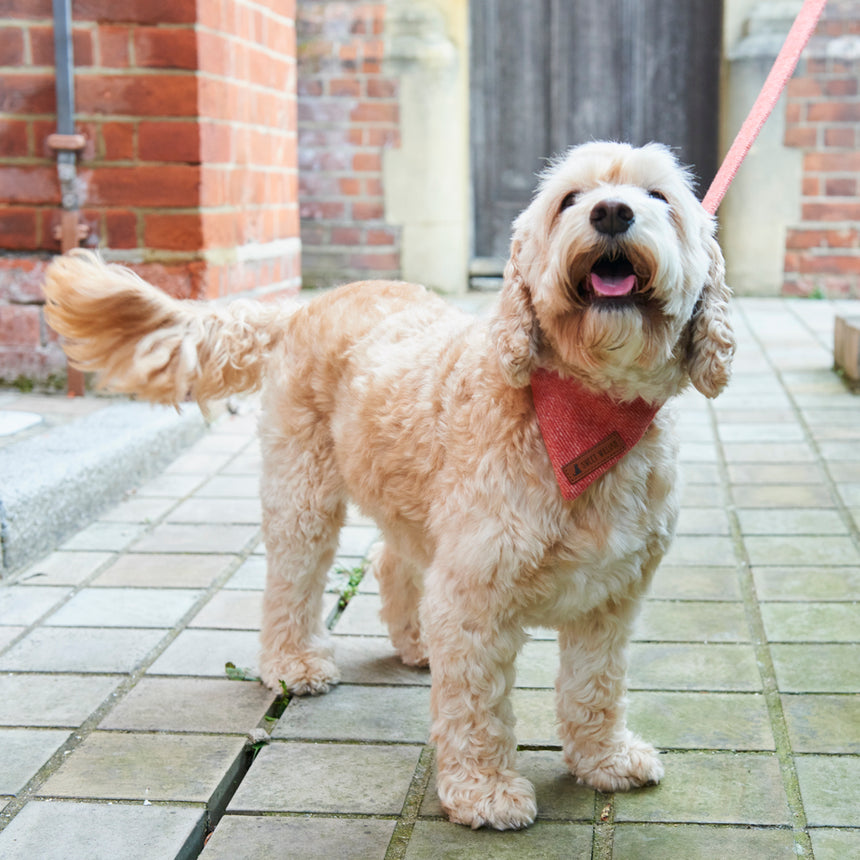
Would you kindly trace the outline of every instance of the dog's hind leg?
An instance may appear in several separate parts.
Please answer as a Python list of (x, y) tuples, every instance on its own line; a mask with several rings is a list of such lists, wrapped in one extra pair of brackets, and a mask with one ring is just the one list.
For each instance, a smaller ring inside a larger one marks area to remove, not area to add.
[(627, 660), (626, 651), (636, 604), (634, 600), (622, 600), (594, 611), (577, 623), (559, 630), (561, 661), (556, 687), (558, 723), (566, 762), (570, 770), (580, 781), (604, 792), (618, 791), (659, 782), (664, 772), (663, 764), (654, 748), (627, 729), (625, 717)]
[(371, 569), (379, 585), (382, 606), (380, 614), (389, 631), (390, 640), (400, 656), (403, 663), (412, 666), (426, 666), (428, 662), (427, 648), (423, 638), (419, 616), (419, 610), (422, 591), (421, 581), (422, 570), (397, 554), (386, 543), (378, 543), (373, 547), (369, 559)]
[(339, 680), (328, 635), (323, 625), (322, 604), (327, 575), (336, 551), (338, 535), (345, 516), (345, 499), (340, 479), (325, 440), (308, 433), (302, 438), (269, 431), (264, 418), (261, 428), (261, 445), (263, 452), (263, 474), (261, 484), (264, 536), (267, 558), (267, 573), (262, 617), (260, 671), (263, 683), (280, 692), (282, 683), (291, 693), (299, 695), (324, 693)]

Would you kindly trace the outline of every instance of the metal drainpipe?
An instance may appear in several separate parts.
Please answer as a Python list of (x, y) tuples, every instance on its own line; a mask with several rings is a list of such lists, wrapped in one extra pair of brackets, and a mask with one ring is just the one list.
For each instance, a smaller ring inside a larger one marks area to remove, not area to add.
[[(79, 222), (80, 199), (76, 171), (76, 154), (83, 149), (86, 141), (84, 136), (75, 132), (74, 109), (74, 71), (71, 14), (71, 0), (53, 0), (53, 11), (57, 116), (57, 133), (49, 136), (48, 144), (56, 152), (58, 176), (61, 190), (62, 210), (60, 227), (54, 234), (61, 244), (63, 254), (79, 245), (80, 240), (87, 236), (87, 228)], [(70, 396), (83, 396), (85, 387), (84, 373), (67, 365), (67, 391)]]

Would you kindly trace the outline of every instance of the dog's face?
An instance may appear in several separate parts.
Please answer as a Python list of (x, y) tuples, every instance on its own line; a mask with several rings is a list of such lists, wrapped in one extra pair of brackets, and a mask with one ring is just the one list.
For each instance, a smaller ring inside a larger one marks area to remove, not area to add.
[(666, 148), (654, 144), (639, 148), (613, 143), (591, 143), (573, 149), (547, 171), (531, 204), (516, 221), (496, 332), (502, 364), (512, 384), (524, 385), (537, 365), (551, 368), (564, 375), (576, 375), (598, 388), (615, 390), (622, 397), (637, 395), (656, 400), (680, 389), (689, 377), (704, 394), (715, 397), (727, 382), (734, 345), (727, 319), (728, 291), (723, 281), (724, 263), (714, 237), (714, 225), (692, 192), (689, 177)]

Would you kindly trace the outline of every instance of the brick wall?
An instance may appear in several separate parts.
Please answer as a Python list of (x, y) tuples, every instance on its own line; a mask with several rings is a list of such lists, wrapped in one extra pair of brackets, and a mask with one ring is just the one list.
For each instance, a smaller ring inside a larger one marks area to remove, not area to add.
[[(122, 260), (173, 295), (192, 298), (218, 298), (240, 293), (270, 297), (298, 290), (300, 245), (298, 218), (294, 0), (124, 0), (74, 0), (72, 13), (75, 60), (76, 125), (88, 142), (78, 161), (82, 221), (90, 230), (84, 244), (102, 249), (107, 258)], [(41, 317), (41, 276), (52, 254), (60, 250), (52, 230), (59, 220), (59, 190), (54, 159), (45, 139), (55, 130), (54, 60), (51, 0), (0, 0), (0, 378), (45, 377), (65, 363)]]
[(788, 294), (860, 297), (860, 125), (860, 1), (832, 0), (826, 7), (823, 19), (788, 89), (785, 144), (803, 150), (801, 222), (789, 229), (786, 241), (784, 291)]
[(329, 285), (363, 278), (399, 276), (400, 230), (385, 223), (382, 164), (384, 149), (400, 145), (398, 82), (382, 68), (386, 3), (370, 3), (353, 0), (299, 0), (297, 12), (298, 104), (301, 233), (303, 252), (303, 280), (306, 285)]

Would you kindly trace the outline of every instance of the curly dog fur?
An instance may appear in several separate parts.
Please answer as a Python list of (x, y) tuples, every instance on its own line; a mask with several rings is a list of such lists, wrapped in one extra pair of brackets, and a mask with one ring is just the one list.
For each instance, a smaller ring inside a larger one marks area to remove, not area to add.
[[(515, 658), (531, 625), (557, 629), (560, 651), (556, 713), (566, 762), (577, 779), (606, 792), (658, 782), (664, 770), (655, 750), (627, 729), (625, 719), (626, 649), (636, 609), (672, 537), (678, 508), (674, 411), (669, 401), (690, 383), (711, 398), (727, 384), (734, 344), (727, 316), (728, 292), (713, 223), (691, 192), (689, 177), (664, 147), (596, 143), (573, 149), (546, 172), (532, 204), (517, 218), (499, 303), (488, 321), (463, 315), (418, 285), (370, 281), (348, 285), (304, 304), (262, 305), (238, 301), (221, 307), (173, 300), (127, 271), (81, 251), (55, 260), (47, 277), (48, 317), (78, 367), (98, 371), (110, 388), (173, 404), (191, 394), (201, 402), (263, 385), (260, 436), (264, 462), (261, 490), (268, 567), (262, 629), (261, 677), (277, 691), (282, 680), (294, 694), (324, 693), (339, 677), (321, 618), (322, 594), (349, 498), (376, 520), (385, 540), (372, 559), (392, 642), (408, 665), (431, 664), (432, 741), (436, 744), (439, 796), (450, 819), (474, 827), (521, 828), (537, 815), (533, 787), (515, 771), (514, 715), (509, 701)], [(639, 397), (664, 404), (639, 444), (573, 502), (562, 499), (538, 428), (528, 380), (535, 368), (547, 368), (622, 401)], [(603, 282), (633, 284), (623, 292), (595, 288)]]

